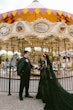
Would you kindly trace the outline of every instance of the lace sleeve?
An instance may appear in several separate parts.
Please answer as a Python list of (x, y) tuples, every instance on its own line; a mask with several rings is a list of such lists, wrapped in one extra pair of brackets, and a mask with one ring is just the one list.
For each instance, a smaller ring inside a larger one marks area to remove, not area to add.
[(50, 70), (50, 66), (48, 64), (47, 66), (47, 70)]
[(48, 68), (47, 67), (47, 62), (46, 61), (42, 61), (41, 65), (40, 63), (40, 69), (39, 67), (40, 70)]

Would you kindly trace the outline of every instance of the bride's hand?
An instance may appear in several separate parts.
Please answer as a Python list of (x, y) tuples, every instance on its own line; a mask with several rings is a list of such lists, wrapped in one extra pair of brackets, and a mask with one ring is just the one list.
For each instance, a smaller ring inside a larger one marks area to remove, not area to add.
[(39, 67), (35, 67), (35, 69), (39, 70), (40, 68)]

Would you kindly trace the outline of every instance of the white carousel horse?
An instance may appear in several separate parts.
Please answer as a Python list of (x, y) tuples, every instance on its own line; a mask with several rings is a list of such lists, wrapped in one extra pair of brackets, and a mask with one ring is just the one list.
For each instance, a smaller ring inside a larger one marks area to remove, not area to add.
[(20, 58), (18, 54), (14, 54), (12, 58), (10, 63), (11, 63), (10, 67), (11, 66), (12, 73), (15, 73), (17, 68), (17, 62)]

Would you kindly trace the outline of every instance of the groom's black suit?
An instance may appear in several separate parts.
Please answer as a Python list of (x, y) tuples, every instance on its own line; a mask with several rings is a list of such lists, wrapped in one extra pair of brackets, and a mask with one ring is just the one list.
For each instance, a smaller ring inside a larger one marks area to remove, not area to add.
[(30, 72), (32, 67), (33, 67), (30, 62), (30, 60), (24, 57), (21, 59), (20, 58), (21, 62), (22, 71), (20, 75), (21, 76), (20, 79), (20, 84), (19, 97), (22, 97), (24, 86), (25, 88), (25, 96), (28, 96), (29, 95), (28, 90), (29, 90), (29, 86)]

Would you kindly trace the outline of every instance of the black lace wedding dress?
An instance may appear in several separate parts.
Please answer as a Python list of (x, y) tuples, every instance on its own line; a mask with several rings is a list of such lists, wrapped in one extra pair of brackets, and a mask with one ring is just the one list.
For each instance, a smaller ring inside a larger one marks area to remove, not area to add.
[(47, 93), (47, 87), (46, 87), (48, 83), (47, 80), (46, 69), (45, 65), (45, 61), (40, 61), (40, 78), (39, 82), (38, 91), (36, 97), (38, 99), (42, 99), (43, 102), (47, 101), (46, 100), (46, 96), (47, 96), (45, 92), (46, 91)]
[(44, 67), (41, 71), (41, 74), (39, 83), (38, 92), (36, 98), (38, 99), (42, 99), (45, 104), (44, 110), (73, 110), (73, 95), (69, 93), (65, 90), (63, 88), (59, 83), (57, 79), (56, 78), (55, 74), (53, 70), (52, 65), (50, 61), (48, 56), (46, 56), (47, 64), (47, 68), (44, 69)]

